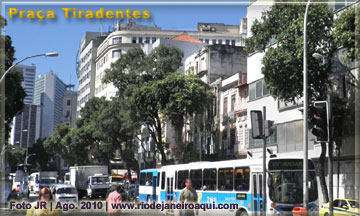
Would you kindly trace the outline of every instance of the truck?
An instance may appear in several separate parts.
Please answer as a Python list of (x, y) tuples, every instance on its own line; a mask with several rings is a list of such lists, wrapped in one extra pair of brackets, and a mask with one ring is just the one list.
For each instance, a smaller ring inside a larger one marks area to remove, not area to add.
[(58, 175), (57, 171), (42, 171), (38, 172), (35, 172), (30, 175), (29, 181), (29, 185), (30, 193), (37, 194), (38, 194), (41, 188), (45, 187), (49, 187), (53, 184), (55, 184), (57, 183)]
[(85, 166), (75, 166), (69, 167), (70, 179), (70, 184), (77, 189), (79, 194), (79, 198), (86, 196), (91, 199), (98, 196), (105, 197), (110, 187), (108, 171), (108, 166), (102, 165), (89, 165)]

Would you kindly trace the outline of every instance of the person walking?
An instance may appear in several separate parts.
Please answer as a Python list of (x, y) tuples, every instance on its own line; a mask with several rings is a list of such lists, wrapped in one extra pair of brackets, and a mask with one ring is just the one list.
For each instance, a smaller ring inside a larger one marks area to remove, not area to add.
[[(39, 197), (37, 201), (33, 203), (31, 208), (27, 210), (26, 215), (27, 216), (59, 216), (59, 211), (55, 208), (55, 204), (51, 202), (52, 199), (51, 190), (47, 187), (43, 188), (42, 188), (39, 193)], [(38, 208), (40, 202), (46, 202), (46, 208), (40, 207), (42, 208)], [(50, 208), (50, 205), (52, 205), (52, 208)]]
[[(192, 183), (191, 179), (186, 179), (185, 184), (185, 188), (180, 192), (179, 199), (179, 203), (192, 204), (196, 204), (197, 202), (198, 197), (196, 192), (192, 187)], [(179, 211), (179, 216), (191, 216), (198, 215), (198, 210), (194, 211), (194, 209), (190, 209), (186, 208), (188, 209), (183, 209)]]
[(109, 194), (107, 198), (108, 210), (108, 215), (111, 216), (121, 216), (121, 209), (117, 208), (113, 208), (113, 206), (111, 205), (117, 204), (122, 202), (122, 200), (121, 193), (123, 189), (121, 185), (118, 185), (115, 190)]

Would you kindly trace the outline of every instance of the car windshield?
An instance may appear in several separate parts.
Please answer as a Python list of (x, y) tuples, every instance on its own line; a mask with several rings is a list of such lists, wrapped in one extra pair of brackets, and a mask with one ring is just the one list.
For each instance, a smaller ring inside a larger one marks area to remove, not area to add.
[(357, 201), (348, 201), (352, 209), (353, 208), (359, 208), (359, 202)]
[(123, 178), (116, 178), (112, 177), (112, 182), (124, 183), (125, 179)]
[(107, 182), (108, 180), (108, 178), (106, 177), (93, 177), (91, 183), (94, 184), (103, 184)]
[[(285, 172), (283, 171), (269, 172), (269, 196), (272, 202), (278, 203), (289, 204), (299, 204), (303, 202), (303, 171), (287, 171)], [(314, 171), (309, 171), (309, 201), (312, 202), (317, 200), (318, 196), (317, 189), (316, 176)]]
[(58, 194), (77, 194), (77, 190), (74, 188), (58, 188), (56, 192)]
[(40, 184), (52, 184), (56, 183), (56, 180), (54, 179), (41, 179)]

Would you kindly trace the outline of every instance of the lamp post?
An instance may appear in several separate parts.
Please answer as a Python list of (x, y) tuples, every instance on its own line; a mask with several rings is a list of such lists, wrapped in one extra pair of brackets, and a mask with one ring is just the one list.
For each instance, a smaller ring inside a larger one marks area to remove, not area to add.
[(303, 108), (303, 149), (304, 153), (303, 164), (303, 204), (305, 209), (307, 210), (308, 208), (308, 120), (307, 122), (308, 116), (308, 101), (307, 80), (307, 19), (308, 11), (310, 3), (310, 0), (307, 1), (304, 17), (304, 26), (303, 37), (304, 43), (303, 64), (303, 93), (304, 97)]
[(27, 57), (24, 58), (19, 61), (11, 66), (2, 76), (0, 80), (0, 84), (2, 83), (5, 78), (6, 75), (17, 65), (26, 60), (31, 58), (43, 56), (48, 57), (57, 57), (59, 54), (56, 52), (51, 52), (49, 53), (39, 54)]

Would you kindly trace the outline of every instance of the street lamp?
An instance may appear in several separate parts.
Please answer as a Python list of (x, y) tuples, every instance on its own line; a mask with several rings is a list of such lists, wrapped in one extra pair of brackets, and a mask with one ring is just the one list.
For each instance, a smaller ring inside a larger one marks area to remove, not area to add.
[(304, 153), (303, 164), (303, 204), (305, 209), (307, 210), (308, 208), (308, 153), (308, 120), (307, 122), (308, 116), (308, 105), (307, 76), (307, 19), (310, 2), (310, 0), (307, 1), (304, 17), (303, 43), (304, 42), (303, 64), (303, 94), (304, 98), (303, 107), (303, 149)]
[(35, 55), (27, 57), (24, 58), (19, 61), (11, 66), (2, 76), (0, 80), (0, 84), (2, 83), (5, 78), (5, 77), (11, 70), (12, 69), (17, 65), (26, 60), (32, 58), (41, 56), (50, 57), (57, 57), (59, 54), (56, 52), (49, 52), (51, 53), (47, 53)]

